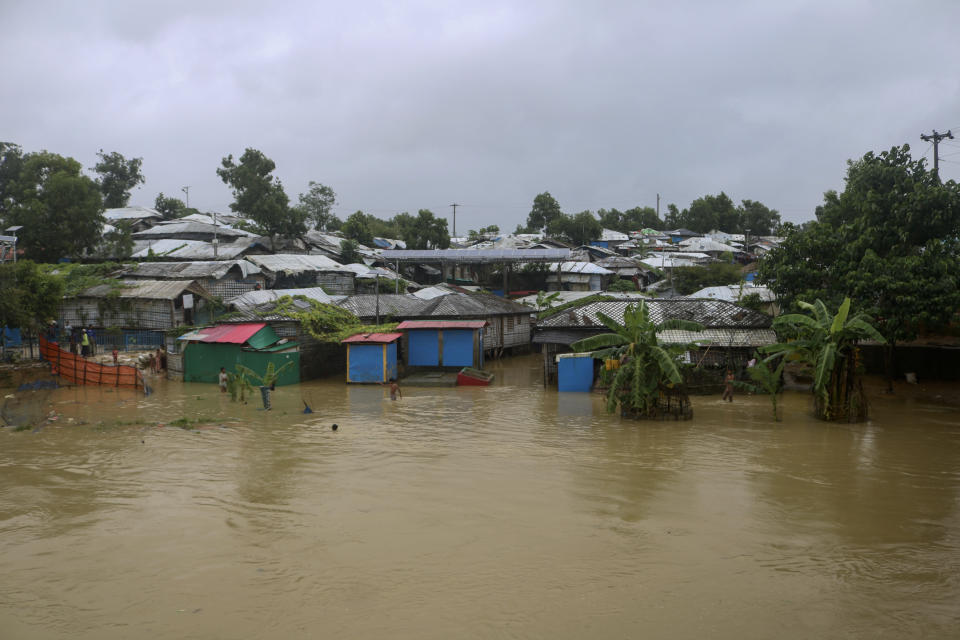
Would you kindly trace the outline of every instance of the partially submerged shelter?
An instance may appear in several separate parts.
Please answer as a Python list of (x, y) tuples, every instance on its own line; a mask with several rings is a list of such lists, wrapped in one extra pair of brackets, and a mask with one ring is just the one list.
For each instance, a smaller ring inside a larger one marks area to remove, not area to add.
[(403, 333), (366, 333), (352, 336), (342, 341), (347, 347), (347, 383), (380, 383), (387, 382), (398, 377), (398, 345)]
[(212, 296), (195, 280), (125, 280), (114, 283), (97, 285), (83, 291), (75, 297), (63, 299), (60, 310), (61, 326), (68, 324), (83, 325), (93, 324), (103, 327), (112, 327), (164, 330), (194, 323), (198, 313), (206, 313), (206, 303)]
[(262, 321), (258, 323), (226, 324), (196, 330), (180, 336), (183, 354), (183, 378), (185, 382), (217, 382), (221, 366), (232, 374), (239, 363), (262, 375), (271, 362), (277, 370), (289, 361), (295, 364), (283, 371), (277, 380), (276, 385), (296, 384), (300, 382), (299, 361), (299, 350), (296, 342), (279, 338), (272, 328)]
[(484, 359), (483, 330), (487, 323), (482, 320), (460, 321), (444, 321), (418, 320), (401, 322), (396, 328), (406, 334), (407, 342), (405, 364), (411, 367), (452, 368), (472, 367), (482, 368)]

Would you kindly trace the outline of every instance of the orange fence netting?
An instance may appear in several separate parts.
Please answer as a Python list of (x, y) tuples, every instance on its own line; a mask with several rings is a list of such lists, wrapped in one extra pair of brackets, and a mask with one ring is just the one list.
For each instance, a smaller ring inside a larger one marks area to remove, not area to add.
[(52, 364), (52, 373), (60, 376), (69, 382), (80, 385), (99, 385), (130, 388), (145, 388), (143, 377), (141, 373), (137, 368), (127, 365), (106, 365), (91, 361), (63, 349), (56, 343), (39, 337), (41, 356)]

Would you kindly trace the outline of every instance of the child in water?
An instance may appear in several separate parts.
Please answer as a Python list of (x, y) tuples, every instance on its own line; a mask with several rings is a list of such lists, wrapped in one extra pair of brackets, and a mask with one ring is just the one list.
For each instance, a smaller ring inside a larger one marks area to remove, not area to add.
[(397, 400), (398, 395), (402, 400), (402, 393), (396, 379), (390, 379), (390, 397), (393, 401)]
[(733, 390), (734, 374), (732, 370), (728, 368), (726, 372), (725, 381), (725, 387), (722, 396), (722, 400), (728, 401), (732, 403), (733, 399)]

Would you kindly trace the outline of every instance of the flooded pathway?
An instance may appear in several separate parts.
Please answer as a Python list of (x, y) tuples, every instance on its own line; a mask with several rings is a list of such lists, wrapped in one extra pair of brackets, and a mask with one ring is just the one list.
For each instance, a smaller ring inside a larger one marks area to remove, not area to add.
[[(598, 394), (559, 394), (541, 387), (538, 356), (491, 362), (497, 377), (491, 388), (403, 388), (403, 400), (391, 403), (383, 387), (346, 387), (339, 378), (277, 389), (271, 413), (231, 402), (211, 385), (158, 382), (153, 396), (89, 387), (37, 392), (59, 418), (38, 431), (0, 432), (0, 638), (523, 638), (886, 638), (955, 637), (960, 626), (960, 386), (907, 388), (891, 399), (871, 390), (874, 421), (860, 425), (828, 425), (810, 418), (810, 396), (788, 393), (782, 403), (783, 423), (772, 423), (768, 399), (740, 394), (729, 406), (716, 397), (693, 397), (695, 420), (688, 423), (635, 423), (606, 415)], [(302, 414), (304, 400), (315, 412)]]

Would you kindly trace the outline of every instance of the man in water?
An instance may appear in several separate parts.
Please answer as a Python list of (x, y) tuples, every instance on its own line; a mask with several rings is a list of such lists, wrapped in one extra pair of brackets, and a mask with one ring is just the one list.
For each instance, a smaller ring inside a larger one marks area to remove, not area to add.
[(226, 372), (224, 367), (221, 367), (219, 374), (219, 385), (220, 389), (223, 393), (227, 392), (227, 386), (228, 376)]
[(393, 401), (397, 400), (398, 395), (402, 400), (402, 393), (396, 379), (390, 379), (390, 396)]
[(725, 381), (725, 387), (722, 396), (722, 400), (732, 402), (733, 400), (733, 385), (735, 377), (733, 371), (728, 368), (726, 372)]

